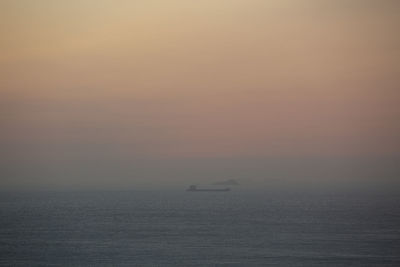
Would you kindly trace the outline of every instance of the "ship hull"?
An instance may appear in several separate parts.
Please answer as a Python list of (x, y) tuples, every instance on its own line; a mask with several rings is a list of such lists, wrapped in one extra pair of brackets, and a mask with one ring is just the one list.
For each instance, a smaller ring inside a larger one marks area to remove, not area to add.
[(231, 190), (228, 188), (224, 189), (189, 189), (186, 191), (191, 192), (228, 192)]

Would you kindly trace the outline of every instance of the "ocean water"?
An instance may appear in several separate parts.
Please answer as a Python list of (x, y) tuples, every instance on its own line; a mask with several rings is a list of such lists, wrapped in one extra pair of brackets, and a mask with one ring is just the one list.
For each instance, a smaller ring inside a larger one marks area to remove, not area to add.
[(0, 193), (0, 266), (308, 266), (400, 266), (400, 203), (398, 196), (374, 195), (290, 193), (212, 192), (181, 192), (155, 191), (149, 192), (129, 191), (123, 192), (40, 192)]

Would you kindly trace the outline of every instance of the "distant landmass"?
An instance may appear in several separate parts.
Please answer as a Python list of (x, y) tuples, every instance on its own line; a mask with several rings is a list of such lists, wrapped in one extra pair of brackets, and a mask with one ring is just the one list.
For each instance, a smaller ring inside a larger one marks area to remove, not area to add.
[(239, 185), (238, 181), (234, 179), (228, 179), (228, 180), (217, 182), (212, 185), (218, 185), (233, 186)]

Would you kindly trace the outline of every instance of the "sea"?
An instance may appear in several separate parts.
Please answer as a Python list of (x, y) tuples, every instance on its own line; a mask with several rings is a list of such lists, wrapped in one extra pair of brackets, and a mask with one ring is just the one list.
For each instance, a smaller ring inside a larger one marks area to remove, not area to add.
[(376, 194), (281, 192), (188, 192), (177, 190), (133, 191), (78, 191), (0, 192), (0, 266), (215, 266), (302, 266), (306, 267), (319, 266), (400, 266), (400, 197), (394, 194)]

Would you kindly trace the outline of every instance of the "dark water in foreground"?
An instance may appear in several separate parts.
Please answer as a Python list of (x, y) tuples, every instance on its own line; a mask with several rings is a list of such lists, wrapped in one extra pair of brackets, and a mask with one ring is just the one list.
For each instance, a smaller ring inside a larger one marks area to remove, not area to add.
[(308, 266), (400, 266), (400, 198), (384, 196), (355, 196), (340, 194), (325, 195), (309, 194), (255, 194), (234, 192), (226, 193), (207, 193), (161, 192), (92, 192), (0, 193), (0, 266)]

